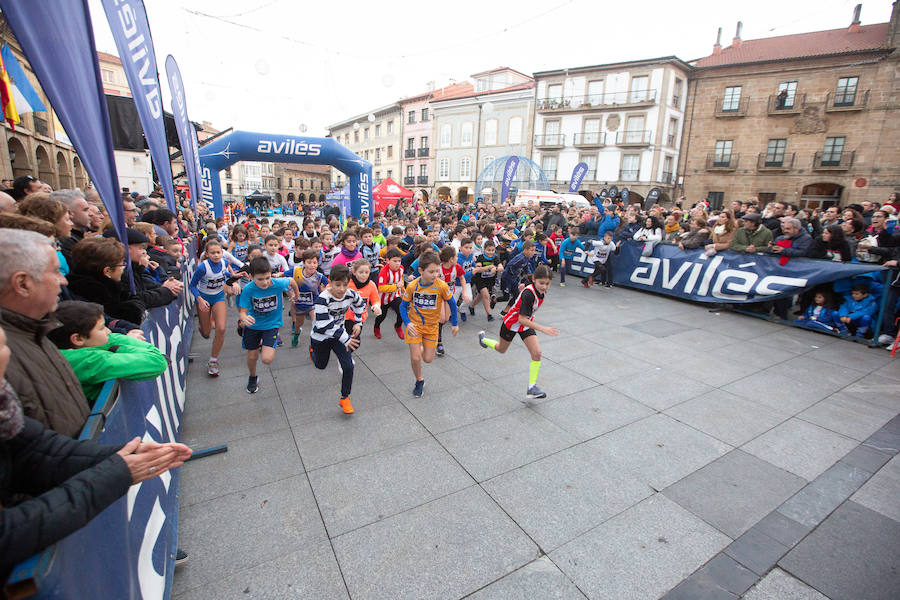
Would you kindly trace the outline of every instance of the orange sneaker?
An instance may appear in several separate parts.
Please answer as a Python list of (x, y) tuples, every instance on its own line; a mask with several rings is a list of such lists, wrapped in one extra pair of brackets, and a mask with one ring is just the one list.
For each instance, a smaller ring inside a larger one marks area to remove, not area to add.
[(354, 409), (351, 403), (349, 395), (348, 397), (340, 399), (339, 403), (342, 409), (345, 414), (354, 414)]

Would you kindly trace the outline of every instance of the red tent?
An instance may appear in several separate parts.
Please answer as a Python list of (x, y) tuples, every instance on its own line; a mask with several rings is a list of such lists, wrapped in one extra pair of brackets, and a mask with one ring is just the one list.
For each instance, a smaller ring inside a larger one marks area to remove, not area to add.
[(372, 195), (375, 212), (382, 212), (394, 206), (399, 199), (408, 200), (412, 198), (414, 193), (398, 184), (390, 178), (386, 178), (372, 190)]

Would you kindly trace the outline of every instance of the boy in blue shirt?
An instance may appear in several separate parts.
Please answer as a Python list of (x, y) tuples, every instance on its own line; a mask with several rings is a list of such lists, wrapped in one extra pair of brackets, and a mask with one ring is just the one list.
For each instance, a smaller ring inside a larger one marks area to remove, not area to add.
[[(467, 283), (472, 284), (472, 279), (473, 271), (475, 267), (477, 259), (474, 252), (474, 242), (470, 237), (462, 238), (457, 256), (457, 264), (462, 267), (465, 272), (465, 279)], [(468, 310), (471, 315), (475, 316), (474, 297), (473, 301), (469, 303)], [(467, 319), (460, 309), (460, 315), (463, 321)]]
[(513, 257), (507, 264), (501, 275), (501, 289), (504, 293), (503, 299), (509, 302), (501, 314), (505, 316), (515, 302), (522, 287), (527, 284), (528, 280), (535, 269), (535, 265), (533, 261), (536, 251), (534, 242), (526, 241), (523, 245), (522, 252)]
[(265, 257), (252, 259), (248, 268), (253, 281), (242, 290), (238, 300), (239, 314), (239, 322), (243, 326), (242, 343), (243, 348), (248, 351), (247, 360), (249, 374), (247, 390), (250, 394), (256, 393), (259, 389), (256, 367), (259, 357), (266, 366), (274, 360), (277, 334), (283, 323), (282, 293), (290, 291), (290, 300), (295, 303), (300, 295), (296, 281), (292, 278), (279, 277), (273, 279), (271, 267)]
[(878, 310), (878, 305), (870, 294), (869, 288), (864, 284), (856, 284), (851, 291), (851, 297), (842, 304), (838, 312), (839, 316), (839, 329), (844, 334), (849, 326), (856, 328), (855, 337), (864, 338), (869, 333), (870, 327)]
[(565, 287), (565, 280), (566, 268), (569, 262), (573, 260), (577, 250), (581, 250), (583, 252), (587, 252), (585, 246), (577, 237), (579, 232), (576, 227), (569, 227), (569, 237), (561, 243), (559, 251), (560, 261), (560, 287)]

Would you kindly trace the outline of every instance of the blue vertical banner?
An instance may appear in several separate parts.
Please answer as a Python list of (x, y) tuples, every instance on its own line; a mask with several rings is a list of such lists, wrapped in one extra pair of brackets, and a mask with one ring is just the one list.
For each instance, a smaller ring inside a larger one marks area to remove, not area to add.
[(519, 161), (518, 156), (511, 156), (507, 161), (504, 168), (500, 197), (500, 202), (502, 203), (506, 201), (508, 197), (510, 188), (516, 174)]
[(0, 0), (0, 8), (22, 48), (41, 85), (101, 198), (108, 212), (119, 239), (126, 241), (124, 215), (119, 189), (107, 105), (99, 68), (89, 10), (86, 0), (50, 0), (42, 2), (25, 2), (14, 0)]
[(191, 131), (193, 127), (188, 117), (183, 82), (178, 66), (173, 56), (169, 55), (166, 60), (166, 71), (172, 98), (171, 102), (174, 119), (179, 140), (191, 197), (192, 206), (195, 207), (201, 192), (199, 164), (196, 149), (196, 133)]
[(173, 213), (177, 209), (163, 115), (163, 107), (155, 53), (145, 8), (142, 0), (101, 0), (117, 47), (134, 102), (168, 207)]
[(580, 162), (574, 168), (570, 182), (568, 193), (572, 194), (577, 193), (586, 174), (588, 169), (587, 163)]

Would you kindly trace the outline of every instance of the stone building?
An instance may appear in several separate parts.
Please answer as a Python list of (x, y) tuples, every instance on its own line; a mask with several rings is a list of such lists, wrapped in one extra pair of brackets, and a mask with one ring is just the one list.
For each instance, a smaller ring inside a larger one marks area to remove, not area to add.
[(706, 197), (714, 207), (732, 200), (745, 200), (756, 195), (762, 203), (778, 200), (812, 208), (867, 200), (883, 202), (900, 184), (900, 115), (898, 111), (900, 56), (896, 50), (900, 36), (900, 12), (895, 1), (890, 22), (861, 26), (858, 7), (848, 28), (750, 40), (740, 39), (740, 24), (731, 45), (724, 49), (717, 41), (712, 54), (696, 61), (689, 83), (684, 150), (678, 173), (684, 177), (684, 193), (689, 203)]
[(614, 185), (620, 189), (627, 187), (636, 201), (657, 187), (662, 201), (672, 194), (682, 139), (686, 84), (691, 67), (675, 56), (659, 58), (602, 65), (562, 69), (535, 73), (534, 150), (532, 159), (539, 164), (549, 180), (551, 189), (564, 192), (577, 164), (584, 161), (588, 170), (580, 190), (598, 192)]
[[(400, 174), (402, 140), (401, 133), (401, 107), (399, 103), (393, 103), (335, 124), (328, 127), (328, 135), (364, 159), (372, 163), (374, 184), (388, 177), (397, 180)], [(343, 187), (346, 183), (346, 176), (336, 169), (332, 169), (332, 182), (335, 187)]]
[(275, 198), (276, 202), (301, 203), (317, 200), (324, 200), (326, 194), (330, 191), (331, 181), (331, 167), (327, 165), (297, 164), (275, 164), (276, 189)]

